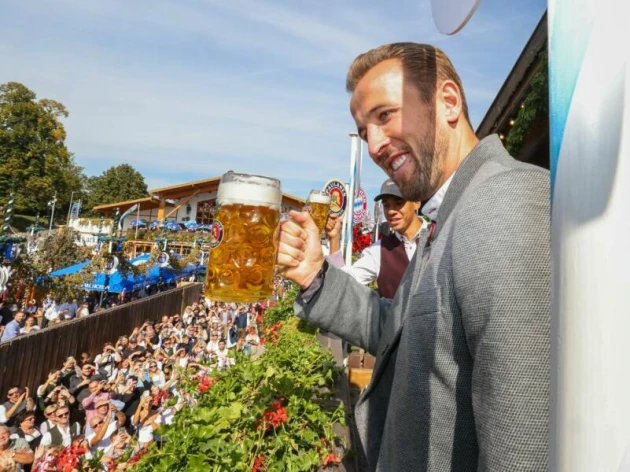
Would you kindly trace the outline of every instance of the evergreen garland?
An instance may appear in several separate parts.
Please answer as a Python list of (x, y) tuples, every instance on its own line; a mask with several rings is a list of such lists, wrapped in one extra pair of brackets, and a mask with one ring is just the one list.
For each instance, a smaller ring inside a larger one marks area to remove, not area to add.
[(506, 139), (506, 149), (511, 155), (516, 156), (521, 152), (525, 139), (537, 117), (544, 113), (548, 113), (548, 62), (547, 53), (546, 49), (541, 52), (541, 62), (539, 67), (532, 79), (528, 93), (520, 108), (508, 133)]

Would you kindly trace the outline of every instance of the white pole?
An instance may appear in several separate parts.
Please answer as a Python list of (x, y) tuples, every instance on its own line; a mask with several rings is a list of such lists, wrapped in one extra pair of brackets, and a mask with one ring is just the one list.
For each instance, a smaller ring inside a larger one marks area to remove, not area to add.
[[(140, 209), (140, 205), (138, 202), (137, 213), (137, 219), (136, 217), (137, 223), (139, 220)], [(138, 228), (138, 226), (140, 225), (136, 224), (135, 234), (134, 239), (137, 240)]]
[(551, 152), (552, 168), (552, 297), (550, 470), (562, 472), (630, 471), (630, 377), (628, 373), (630, 320), (627, 295), (630, 287), (630, 252), (628, 248), (630, 191), (630, 49), (621, 45), (630, 43), (630, 2), (614, 0), (550, 0), (549, 8)]
[(361, 153), (361, 142), (358, 133), (350, 133), (351, 143), (350, 168), (350, 182), (348, 192), (348, 201), (346, 209), (346, 215), (345, 242), (346, 246), (345, 259), (345, 265), (349, 267), (352, 262), (352, 241), (353, 215), (354, 203), (357, 197), (360, 185)]
[(73, 200), (73, 196), (75, 192), (73, 191), (72, 190), (71, 195), (70, 204), (68, 212), (67, 222), (67, 226), (69, 226), (69, 223), (71, 215)]
[(57, 196), (56, 191), (53, 198), (54, 199), (50, 202), (52, 207), (51, 214), (51, 216), (49, 224), (49, 233), (52, 229), (52, 228), (54, 217), (55, 205), (57, 200)]

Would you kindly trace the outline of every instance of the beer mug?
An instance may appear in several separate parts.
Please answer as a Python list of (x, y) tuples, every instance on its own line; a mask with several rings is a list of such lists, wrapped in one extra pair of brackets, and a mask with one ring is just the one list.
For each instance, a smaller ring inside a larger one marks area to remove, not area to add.
[(331, 196), (326, 192), (315, 190), (311, 190), (306, 201), (307, 206), (316, 225), (321, 233), (324, 229), (329, 215), (331, 202)]
[(250, 303), (267, 300), (272, 296), (282, 194), (280, 180), (256, 175), (241, 174), (230, 171), (223, 175), (218, 188), (214, 218), (210, 228), (210, 251), (204, 292), (207, 298), (218, 301)]

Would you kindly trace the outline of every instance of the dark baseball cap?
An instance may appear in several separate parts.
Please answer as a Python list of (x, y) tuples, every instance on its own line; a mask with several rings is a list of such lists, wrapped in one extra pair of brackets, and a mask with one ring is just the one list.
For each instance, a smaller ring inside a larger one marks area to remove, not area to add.
[(397, 197), (405, 200), (400, 191), (398, 187), (392, 179), (387, 179), (382, 185), (379, 194), (375, 197), (374, 201), (378, 201), (389, 195)]

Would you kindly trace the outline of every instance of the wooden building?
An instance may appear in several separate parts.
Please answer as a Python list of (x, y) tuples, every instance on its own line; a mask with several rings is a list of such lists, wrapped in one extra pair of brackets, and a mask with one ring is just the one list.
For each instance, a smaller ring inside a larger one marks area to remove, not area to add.
[(544, 167), (549, 169), (550, 163), (547, 63), (547, 13), (545, 12), (476, 131), (477, 137), (482, 138), (492, 134), (498, 134), (512, 155), (517, 159)]

